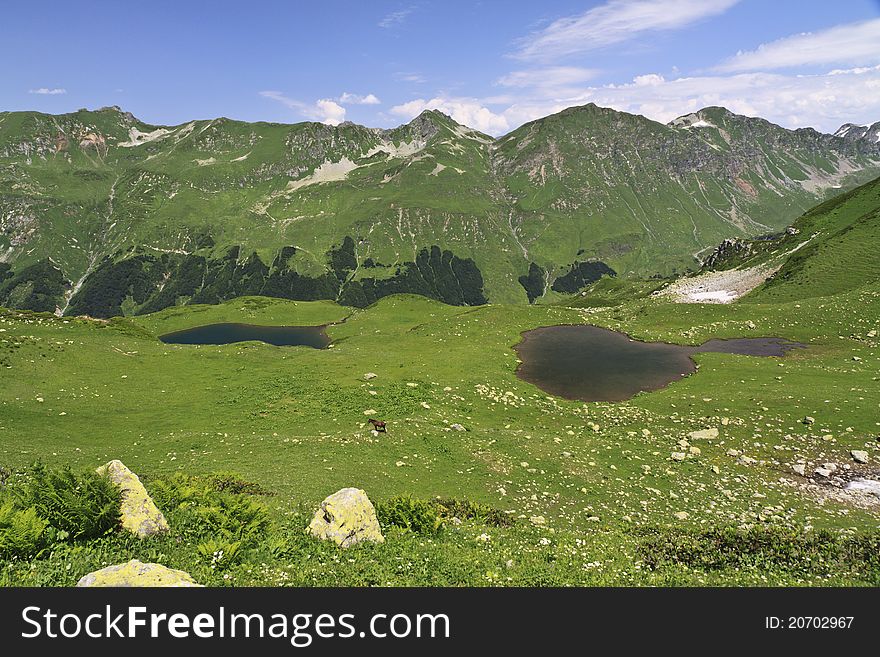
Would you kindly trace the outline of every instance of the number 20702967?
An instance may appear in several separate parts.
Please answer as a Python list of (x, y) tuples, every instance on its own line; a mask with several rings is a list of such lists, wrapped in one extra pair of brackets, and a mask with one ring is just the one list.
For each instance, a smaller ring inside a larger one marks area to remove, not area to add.
[(854, 616), (789, 616), (787, 617), (765, 616), (765, 629), (847, 629), (851, 628), (854, 620)]

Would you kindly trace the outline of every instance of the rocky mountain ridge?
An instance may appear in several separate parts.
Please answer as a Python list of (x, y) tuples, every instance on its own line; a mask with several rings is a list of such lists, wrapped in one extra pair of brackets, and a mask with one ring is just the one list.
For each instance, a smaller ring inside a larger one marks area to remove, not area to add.
[[(263, 287), (276, 263), (284, 262), (285, 284), (269, 286), (273, 295), (291, 298), (332, 298), (362, 305), (393, 292), (414, 292), (457, 303), (532, 302), (555, 298), (602, 275), (664, 276), (695, 268), (723, 239), (752, 237), (781, 230), (816, 202), (880, 175), (880, 146), (869, 139), (826, 135), (811, 129), (790, 130), (712, 106), (665, 124), (589, 104), (533, 121), (496, 140), (431, 109), (393, 130), (356, 125), (248, 123), (224, 118), (194, 121), (177, 126), (153, 126), (116, 107), (58, 115), (23, 112), (0, 112), (0, 305), (64, 312), (87, 308), (105, 313), (135, 313), (255, 289), (250, 277), (259, 269)], [(345, 250), (344, 269), (333, 258)]]

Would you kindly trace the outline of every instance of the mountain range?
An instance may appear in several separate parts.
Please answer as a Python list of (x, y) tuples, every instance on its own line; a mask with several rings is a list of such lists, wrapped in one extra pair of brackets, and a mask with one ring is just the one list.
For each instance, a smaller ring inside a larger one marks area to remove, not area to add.
[(808, 128), (793, 130), (713, 106), (665, 123), (589, 104), (533, 121), (497, 139), (462, 125), (438, 111), (428, 110), (407, 124), (389, 130), (353, 125), (248, 123), (222, 118), (169, 126), (148, 125), (116, 107), (58, 115), (24, 112), (0, 112), (0, 306), (103, 317), (150, 312), (182, 303), (215, 303), (236, 296), (256, 294), (295, 299), (332, 299), (361, 308), (390, 293), (411, 292), (459, 305), (548, 301), (576, 291), (604, 276), (665, 277), (696, 269), (722, 240), (779, 234), (807, 209), (880, 175), (880, 126), (843, 125), (833, 136)]

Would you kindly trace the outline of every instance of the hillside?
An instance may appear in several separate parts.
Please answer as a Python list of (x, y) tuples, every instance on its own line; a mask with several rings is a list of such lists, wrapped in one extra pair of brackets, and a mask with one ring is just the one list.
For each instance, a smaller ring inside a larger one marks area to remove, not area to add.
[(737, 116), (721, 108), (709, 108), (665, 124), (589, 104), (535, 121), (495, 141), (432, 110), (391, 131), (344, 123), (340, 125), (246, 123), (223, 118), (169, 126), (150, 126), (115, 107), (56, 116), (24, 111), (0, 113), (0, 278), (0, 305), (102, 317), (143, 313), (182, 303), (214, 303), (248, 293), (302, 300), (328, 299), (362, 307), (392, 293), (412, 292), (457, 305), (538, 301), (548, 294), (574, 292), (608, 272), (622, 276), (668, 275), (692, 267), (722, 239), (780, 231), (808, 207), (880, 173), (880, 144), (800, 130), (790, 131), (763, 120)]
[(817, 206), (798, 218), (785, 232), (753, 240), (728, 240), (707, 259), (707, 269), (722, 270), (734, 267), (740, 270), (763, 267), (775, 270), (772, 276), (744, 299), (754, 302), (781, 302), (828, 296), (876, 283), (880, 278), (880, 177), (868, 183)]

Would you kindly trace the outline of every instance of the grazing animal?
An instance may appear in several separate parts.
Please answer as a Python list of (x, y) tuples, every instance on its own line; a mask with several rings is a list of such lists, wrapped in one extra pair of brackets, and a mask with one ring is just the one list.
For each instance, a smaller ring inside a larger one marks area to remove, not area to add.
[(383, 432), (387, 433), (386, 425), (386, 421), (381, 421), (371, 418), (367, 421), (372, 424), (376, 431)]

